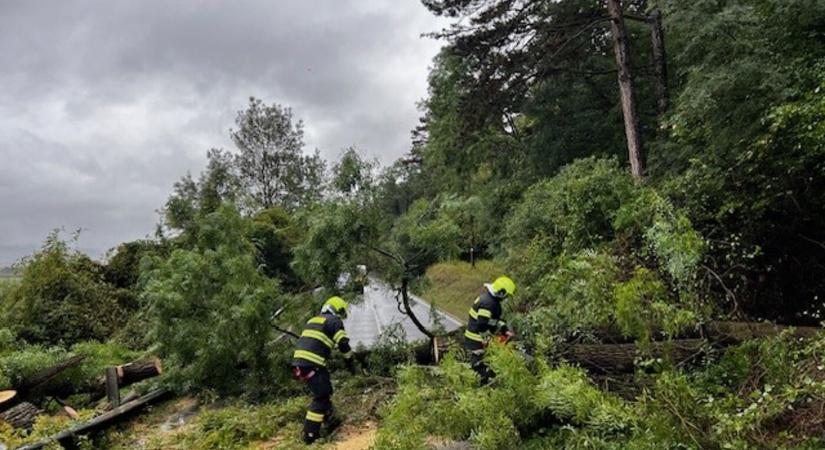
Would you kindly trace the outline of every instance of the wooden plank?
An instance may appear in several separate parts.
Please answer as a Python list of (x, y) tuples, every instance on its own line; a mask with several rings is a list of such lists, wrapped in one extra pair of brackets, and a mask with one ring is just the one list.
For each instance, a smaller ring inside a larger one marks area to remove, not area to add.
[(32, 450), (41, 449), (48, 444), (56, 442), (64, 444), (72, 440), (75, 436), (88, 433), (96, 430), (101, 429), (125, 415), (161, 398), (169, 392), (164, 389), (159, 389), (148, 394), (133, 401), (122, 405), (87, 422), (75, 426), (69, 429), (62, 431), (40, 441), (20, 447), (16, 450)]

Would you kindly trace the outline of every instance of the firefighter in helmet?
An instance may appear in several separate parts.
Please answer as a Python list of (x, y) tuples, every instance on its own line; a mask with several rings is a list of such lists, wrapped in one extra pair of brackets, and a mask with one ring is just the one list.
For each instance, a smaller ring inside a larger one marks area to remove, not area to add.
[(292, 361), (293, 376), (308, 385), (313, 398), (305, 417), (303, 436), (305, 443), (310, 444), (319, 438), (322, 424), (326, 423), (329, 430), (333, 429), (341, 422), (334, 414), (331, 399), (333, 391), (327, 363), (333, 348), (336, 347), (343, 355), (351, 373), (356, 373), (348, 336), (344, 328), (343, 319), (347, 317), (348, 303), (343, 299), (334, 295), (325, 302), (319, 314), (308, 321), (297, 342)]
[(494, 375), (493, 371), (483, 362), (486, 345), (490, 335), (504, 336), (505, 339), (510, 339), (513, 335), (506, 323), (502, 318), (502, 302), (514, 294), (516, 287), (512, 279), (502, 275), (492, 283), (484, 285), (484, 289), (475, 301), (469, 311), (469, 318), (467, 328), (464, 335), (464, 347), (469, 352), (471, 365), (474, 371), (480, 376), (482, 384), (487, 384)]

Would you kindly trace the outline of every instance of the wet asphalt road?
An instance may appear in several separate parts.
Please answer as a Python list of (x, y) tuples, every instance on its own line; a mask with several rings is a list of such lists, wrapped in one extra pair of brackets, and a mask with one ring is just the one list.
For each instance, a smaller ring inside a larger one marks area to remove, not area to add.
[[(373, 346), (377, 341), (380, 334), (393, 324), (400, 323), (405, 332), (407, 341), (411, 342), (426, 339), (407, 316), (399, 312), (395, 298), (396, 292), (386, 284), (374, 278), (370, 278), (369, 284), (365, 288), (363, 302), (350, 307), (349, 316), (344, 322), (352, 347), (362, 344), (368, 348)], [(432, 330), (433, 324), (430, 305), (413, 295), (413, 310), (419, 320)], [(447, 331), (455, 330), (461, 326), (459, 322), (443, 313), (438, 311), (439, 320)]]

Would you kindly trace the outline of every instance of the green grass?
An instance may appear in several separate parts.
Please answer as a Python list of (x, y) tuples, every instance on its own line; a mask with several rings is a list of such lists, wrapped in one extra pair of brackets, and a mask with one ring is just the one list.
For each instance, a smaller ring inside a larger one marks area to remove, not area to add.
[(435, 264), (427, 269), (426, 274), (428, 281), (421, 294), (423, 298), (434, 303), (438, 307), (465, 323), (467, 319), (467, 311), (482, 289), (484, 283), (489, 283), (502, 274), (502, 269), (495, 262), (486, 260), (477, 262), (474, 268), (469, 263), (457, 261)]

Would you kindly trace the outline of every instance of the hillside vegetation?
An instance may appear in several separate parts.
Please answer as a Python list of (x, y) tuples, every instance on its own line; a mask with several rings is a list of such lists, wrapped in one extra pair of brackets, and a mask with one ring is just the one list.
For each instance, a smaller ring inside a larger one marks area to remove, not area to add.
[(467, 319), (467, 313), (474, 300), (482, 290), (484, 283), (489, 283), (502, 273), (503, 269), (493, 261), (476, 261), (475, 268), (469, 262), (455, 261), (434, 264), (427, 269), (425, 275), (424, 288), (421, 293), (422, 297), (464, 323)]
[[(207, 167), (196, 178), (186, 174), (172, 188), (155, 238), (119, 244), (103, 262), (91, 259), (57, 231), (46, 237), (43, 246), (18, 264), (20, 280), (0, 284), (0, 391), (72, 355), (87, 355), (82, 364), (50, 381), (67, 387), (93, 385), (104, 367), (151, 355), (163, 359), (165, 373), (137, 391), (157, 385), (204, 405), (198, 416), (178, 433), (139, 440), (140, 429), (116, 429), (82, 438), (85, 448), (284, 448), (296, 448), (306, 388), (289, 376), (292, 340), (277, 328), (297, 332), (330, 294), (356, 299), (357, 286), (339, 286), (340, 279), (356, 280), (360, 264), (399, 289), (398, 310), (410, 312), (408, 291), (415, 289), (462, 320), (483, 283), (502, 273), (513, 277), (519, 288), (503, 309), (518, 340), (490, 346), (485, 360), (498, 374), (488, 386), (481, 386), (458, 342), (451, 343), (440, 365), (388, 332), (371, 353), (359, 355), (361, 373), (351, 378), (334, 359), (335, 399), (349, 422), (377, 421), (376, 448), (577, 449), (825, 449), (825, 336), (819, 329), (825, 304), (825, 2), (808, 0), (630, 1), (561, 0), (552, 2), (426, 0), (421, 3), (453, 24), (435, 35), (445, 45), (430, 69), (428, 94), (409, 154), (383, 169), (355, 148), (342, 149), (338, 161), (304, 153), (303, 128), (288, 107), (252, 98), (236, 119), (231, 150), (209, 150)], [(31, 431), (0, 424), (0, 442), (21, 443), (74, 423), (58, 416), (58, 399), (81, 410), (80, 420), (98, 414), (105, 405), (74, 387), (65, 395), (31, 395), (29, 400), (43, 411)]]

